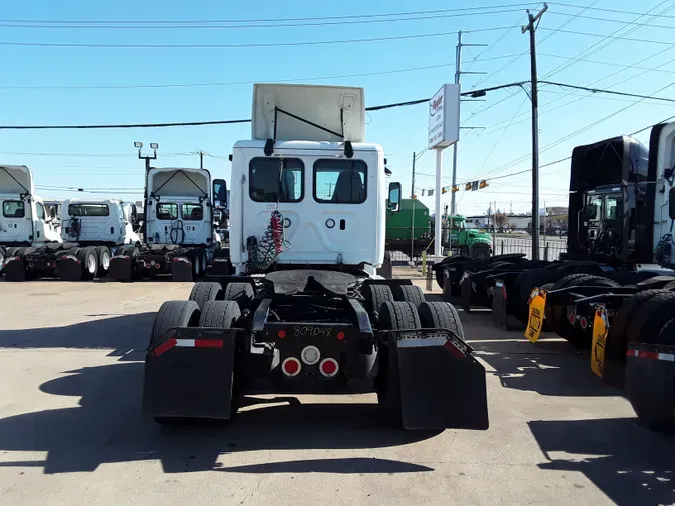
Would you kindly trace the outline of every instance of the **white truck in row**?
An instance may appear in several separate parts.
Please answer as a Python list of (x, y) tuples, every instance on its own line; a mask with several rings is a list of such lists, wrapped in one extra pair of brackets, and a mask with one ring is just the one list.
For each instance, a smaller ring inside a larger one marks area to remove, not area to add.
[[(103, 276), (107, 274), (112, 256), (126, 245), (140, 244), (141, 240), (135, 229), (135, 205), (112, 199), (68, 199), (61, 202), (45, 202), (35, 194), (32, 173), (28, 167), (21, 165), (0, 165), (0, 273), (4, 274), (7, 281), (22, 281), (43, 277), (57, 277), (66, 281), (75, 281)], [(60, 216), (56, 214), (60, 207)]]
[(170, 275), (172, 281), (193, 281), (204, 274), (208, 265), (215, 264), (225, 273), (229, 272), (229, 253), (217, 231), (222, 217), (227, 185), (223, 179), (212, 179), (208, 169), (184, 168), (149, 167), (146, 171), (144, 210), (141, 231), (144, 242), (120, 250), (111, 260), (110, 277), (120, 281), (131, 281), (148, 277), (153, 278), (159, 275)]

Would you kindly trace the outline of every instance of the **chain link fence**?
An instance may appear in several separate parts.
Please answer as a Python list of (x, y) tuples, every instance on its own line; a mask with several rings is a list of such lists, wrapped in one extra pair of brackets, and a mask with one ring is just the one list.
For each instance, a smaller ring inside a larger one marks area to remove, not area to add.
[[(387, 228), (386, 250), (391, 254), (392, 262), (396, 265), (404, 265), (419, 264), (425, 251), (429, 255), (434, 254), (433, 230), (415, 230), (411, 228)], [(499, 229), (485, 228), (483, 229), (470, 229), (464, 232), (474, 231), (484, 237), (489, 236), (492, 245), (493, 255), (514, 254), (522, 254), (530, 260), (532, 256), (532, 238), (530, 232), (526, 229)], [(564, 230), (558, 229), (540, 230), (539, 245), (539, 258), (550, 261), (559, 260), (561, 254), (567, 252), (567, 238)], [(442, 234), (444, 255), (451, 255), (470, 254), (470, 248), (473, 240), (465, 234), (464, 236), (456, 230), (444, 228)]]

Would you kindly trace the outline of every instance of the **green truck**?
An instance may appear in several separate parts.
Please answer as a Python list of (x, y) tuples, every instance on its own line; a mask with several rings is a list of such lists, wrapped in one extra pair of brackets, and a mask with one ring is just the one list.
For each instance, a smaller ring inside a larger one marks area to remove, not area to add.
[[(402, 199), (400, 207), (400, 211), (395, 213), (387, 213), (386, 224), (386, 249), (390, 251), (401, 251), (407, 255), (418, 256), (430, 245), (434, 235), (434, 218), (430, 215), (429, 208), (417, 199)], [(443, 216), (443, 224), (442, 243), (444, 248), (458, 250), (459, 254), (478, 259), (484, 259), (492, 255), (492, 240), (490, 234), (466, 227), (466, 220), (464, 216), (456, 215), (451, 217)]]

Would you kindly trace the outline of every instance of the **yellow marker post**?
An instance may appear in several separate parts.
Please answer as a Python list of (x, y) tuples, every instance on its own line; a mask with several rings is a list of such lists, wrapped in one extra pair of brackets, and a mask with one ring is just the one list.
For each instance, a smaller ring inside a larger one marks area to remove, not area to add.
[(524, 336), (533, 343), (536, 343), (540, 335), (544, 321), (544, 315), (547, 291), (539, 288), (534, 288), (530, 296), (529, 305), (529, 313), (528, 322)]
[(591, 368), (594, 374), (601, 378), (603, 377), (605, 356), (606, 343), (609, 327), (606, 308), (598, 306), (595, 313), (593, 324), (591, 359)]

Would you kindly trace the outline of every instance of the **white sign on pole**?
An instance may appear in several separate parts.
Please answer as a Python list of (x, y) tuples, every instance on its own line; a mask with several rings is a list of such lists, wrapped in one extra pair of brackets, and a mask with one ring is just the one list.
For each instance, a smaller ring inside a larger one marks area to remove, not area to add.
[(459, 138), (460, 106), (460, 84), (444, 84), (442, 88), (436, 93), (429, 103), (429, 136), (428, 149), (443, 149), (457, 142)]

